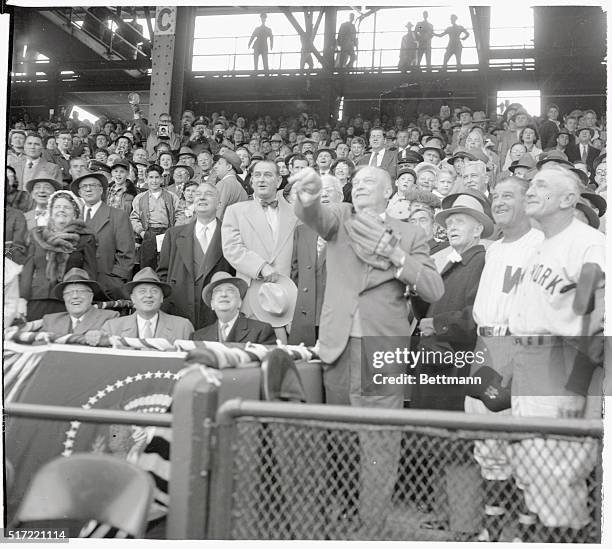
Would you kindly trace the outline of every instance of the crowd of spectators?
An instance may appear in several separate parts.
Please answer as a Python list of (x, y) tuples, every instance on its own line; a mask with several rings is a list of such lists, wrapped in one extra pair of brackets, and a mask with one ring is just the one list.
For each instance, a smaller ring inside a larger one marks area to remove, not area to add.
[[(11, 321), (35, 321), (66, 313), (65, 332), (179, 339), (193, 337), (226, 341), (254, 339), (320, 346), (322, 360), (330, 366), (323, 376), (329, 403), (379, 406), (429, 408), (463, 411), (467, 394), (464, 386), (422, 386), (407, 394), (388, 394), (374, 403), (354, 393), (353, 342), (376, 331), (399, 315), (388, 327), (418, 336), (423, 347), (438, 337), (450, 351), (469, 351), (484, 337), (511, 334), (594, 335), (602, 327), (594, 322), (588, 334), (581, 333), (570, 300), (585, 261), (603, 265), (603, 236), (606, 205), (606, 123), (592, 110), (576, 110), (563, 114), (550, 104), (542, 117), (530, 115), (520, 104), (508, 105), (501, 117), (443, 104), (436, 113), (366, 119), (358, 114), (345, 121), (323, 121), (312, 115), (246, 117), (222, 111), (200, 116), (188, 109), (178, 121), (166, 113), (148, 122), (136, 107), (133, 120), (121, 121), (102, 116), (92, 125), (73, 119), (33, 120), (27, 115), (13, 121), (7, 141), (5, 261), (10, 260), (19, 288)], [(581, 529), (590, 523), (586, 503), (573, 486), (565, 486), (564, 511), (550, 509), (550, 498), (531, 498), (538, 485), (537, 465), (527, 445), (522, 461), (532, 460), (530, 472), (520, 478), (525, 494), (523, 516), (536, 517), (547, 527)], [(551, 407), (507, 406), (516, 415), (588, 415), (584, 404), (591, 376), (572, 392), (572, 406), (559, 398)], [(80, 319), (97, 302), (127, 300), (134, 314), (81, 324)], [(489, 501), (488, 540), (498, 535), (502, 501)], [(436, 369), (450, 377), (465, 377), (469, 372), (453, 364)], [(555, 309), (567, 313), (563, 326), (544, 314)], [(563, 271), (567, 290), (545, 283)], [(499, 378), (504, 377), (509, 353), (497, 356)], [(500, 483), (521, 469), (507, 459), (510, 472), (503, 478), (485, 478)], [(537, 252), (549, 256), (543, 270), (531, 256)], [(585, 464), (567, 457), (569, 469), (583, 471)], [(525, 318), (525, 310), (546, 318), (538, 323)], [(353, 274), (366, 265), (365, 283)], [(496, 449), (499, 459), (506, 460), (505, 450)], [(377, 472), (363, 472), (364, 482)], [(346, 311), (346, 326), (337, 324)], [(565, 247), (556, 243), (561, 232)], [(380, 314), (378, 327), (371, 319)]]

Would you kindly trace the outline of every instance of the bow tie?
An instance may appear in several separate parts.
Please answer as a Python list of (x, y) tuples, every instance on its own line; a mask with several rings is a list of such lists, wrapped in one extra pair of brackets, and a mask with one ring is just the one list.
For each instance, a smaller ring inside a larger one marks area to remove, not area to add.
[(47, 214), (47, 210), (35, 210), (35, 214), (34, 212), (35, 218), (36, 218), (44, 216), (48, 215)]
[(273, 209), (276, 209), (278, 206), (278, 200), (272, 200), (274, 201), (264, 202), (262, 200), (261, 205), (263, 209), (267, 209), (269, 207)]
[(451, 253), (448, 255), (447, 260), (450, 262), (454, 263), (458, 263), (462, 261), (462, 257), (457, 251), (453, 249)]

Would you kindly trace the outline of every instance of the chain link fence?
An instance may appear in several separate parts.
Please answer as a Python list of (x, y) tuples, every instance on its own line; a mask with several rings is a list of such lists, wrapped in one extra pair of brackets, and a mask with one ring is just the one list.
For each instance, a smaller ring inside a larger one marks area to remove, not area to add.
[(241, 415), (220, 430), (219, 462), (224, 470), (211, 497), (219, 511), (212, 521), (214, 538), (298, 540), (305, 539), (334, 540), (510, 541), (596, 543), (601, 540), (601, 439), (596, 433), (583, 431), (589, 435), (547, 434), (541, 426), (532, 432), (523, 429), (486, 430), (474, 421), (474, 428), (444, 428), (441, 419), (430, 424), (441, 426), (370, 424), (366, 416), (361, 423), (328, 420), (309, 419), (306, 406), (305, 419)]

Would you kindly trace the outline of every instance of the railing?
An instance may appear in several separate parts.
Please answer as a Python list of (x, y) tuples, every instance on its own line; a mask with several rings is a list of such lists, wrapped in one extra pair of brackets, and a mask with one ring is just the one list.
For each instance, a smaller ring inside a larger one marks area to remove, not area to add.
[[(170, 477), (170, 500), (167, 533), (168, 539), (265, 539), (418, 540), (441, 541), (473, 539), (485, 522), (492, 499), (506, 512), (495, 515), (502, 541), (523, 535), (525, 541), (598, 543), (601, 539), (602, 420), (527, 418), (422, 410), (392, 410), (311, 404), (272, 403), (234, 399), (226, 402), (217, 410), (220, 385), (203, 370), (193, 367), (175, 384), (172, 415), (15, 404), (6, 405), (6, 415), (13, 417), (135, 425), (173, 426)], [(523, 532), (518, 525), (520, 515), (532, 517), (534, 524)], [(496, 471), (497, 486), (483, 479), (489, 470)], [(438, 522), (440, 529), (426, 529), (426, 525)], [(521, 482), (523, 491), (518, 490), (514, 480)]]
[[(54, 14), (64, 20), (67, 25), (76, 28), (105, 47), (110, 53), (126, 59), (140, 59), (145, 60), (150, 58), (149, 54), (141, 49), (138, 44), (134, 44), (123, 37), (118, 30), (115, 22), (112, 30), (107, 27), (107, 20), (102, 20), (95, 15), (87, 8), (57, 8), (49, 10)], [(149, 42), (143, 35), (139, 34), (134, 27), (130, 27), (130, 32), (138, 36), (140, 44), (145, 44)], [(114, 21), (114, 17), (110, 20)], [(97, 27), (97, 31), (93, 30)]]
[[(599, 542), (601, 534), (602, 422), (586, 420), (555, 420), (474, 415), (450, 412), (385, 410), (365, 408), (229, 401), (218, 412), (217, 450), (212, 471), (210, 537), (217, 539), (283, 539), (473, 541), (482, 528), (497, 529), (500, 541), (509, 541), (518, 536), (524, 541)], [(532, 517), (534, 525), (522, 531), (519, 523), (520, 515)], [(497, 483), (487, 482), (491, 469), (497, 473)], [(498, 507), (496, 516), (484, 512), (493, 506)], [(523, 492), (514, 482), (522, 482)]]
[[(249, 35), (222, 38), (214, 37), (196, 37), (194, 41), (192, 70), (197, 73), (233, 73), (253, 70), (253, 52), (248, 47)], [(354, 70), (358, 72), (386, 72), (393, 69), (397, 70), (401, 40), (405, 33), (401, 31), (391, 31), (383, 33), (359, 32), (359, 45), (378, 44), (374, 47), (362, 47), (357, 49)], [(268, 58), (270, 73), (291, 73), (300, 69), (301, 47), (297, 34), (290, 35), (278, 35), (274, 37), (274, 49), (268, 53)], [(519, 45), (497, 46), (491, 50), (501, 49), (513, 50), (516, 54), (515, 65), (517, 69), (522, 65), (533, 63), (532, 53), (533, 43)], [(463, 47), (462, 60), (463, 65), (478, 65), (477, 48), (473, 45)], [(432, 47), (432, 65), (441, 67), (446, 45), (436, 46)], [(321, 53), (323, 48), (323, 35), (319, 33), (314, 39), (314, 45)], [(314, 69), (308, 72), (318, 72), (322, 66), (315, 56), (311, 55)], [(456, 65), (454, 56), (448, 70), (453, 70)], [(210, 51), (222, 51), (225, 53), (206, 53)], [(263, 71), (260, 59), (258, 68)], [(447, 39), (439, 39), (443, 44)], [(338, 55), (336, 51), (336, 65)], [(426, 62), (423, 58), (422, 65)]]

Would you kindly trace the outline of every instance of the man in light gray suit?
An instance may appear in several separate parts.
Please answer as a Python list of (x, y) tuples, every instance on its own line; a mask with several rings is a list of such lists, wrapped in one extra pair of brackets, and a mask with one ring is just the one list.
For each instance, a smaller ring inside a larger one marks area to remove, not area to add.
[(190, 339), (194, 331), (193, 326), (189, 320), (176, 316), (167, 314), (160, 310), (164, 298), (170, 294), (171, 286), (161, 281), (154, 271), (150, 267), (146, 267), (137, 273), (131, 282), (126, 284), (126, 290), (129, 294), (136, 312), (131, 315), (110, 320), (101, 327), (104, 334), (124, 337), (149, 338), (161, 338), (173, 343), (176, 339), (183, 340)]
[(62, 281), (54, 288), (53, 293), (58, 300), (63, 300), (66, 307), (66, 312), (53, 313), (42, 316), (42, 331), (49, 332), (61, 336), (69, 334), (82, 335), (91, 330), (100, 330), (105, 322), (120, 315), (117, 311), (98, 309), (93, 306), (93, 299), (103, 299), (104, 295), (98, 283), (90, 278), (89, 274), (85, 270), (78, 268), (72, 268), (64, 276)]
[[(281, 177), (276, 163), (264, 160), (256, 163), (253, 167), (251, 181), (254, 191), (254, 200), (236, 203), (227, 208), (221, 229), (223, 254), (236, 271), (236, 276), (243, 279), (250, 285), (252, 280), (262, 280), (266, 282), (277, 282), (279, 275), (290, 276), (292, 259), (294, 231), (297, 224), (297, 219), (290, 204), (283, 197), (277, 197), (277, 189), (281, 182)], [(248, 316), (252, 316), (252, 311), (243, 305), (243, 312)], [(249, 302), (248, 296), (243, 302)]]

